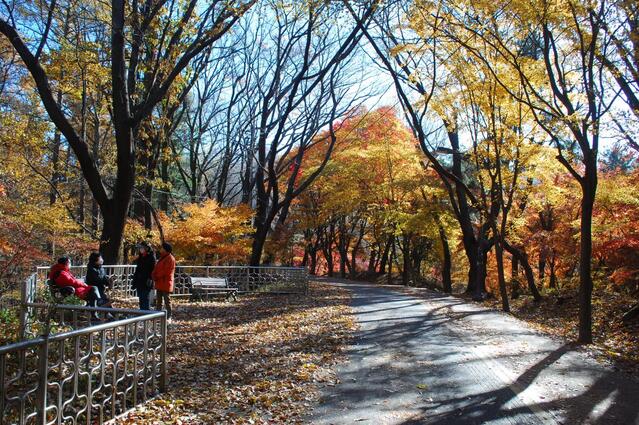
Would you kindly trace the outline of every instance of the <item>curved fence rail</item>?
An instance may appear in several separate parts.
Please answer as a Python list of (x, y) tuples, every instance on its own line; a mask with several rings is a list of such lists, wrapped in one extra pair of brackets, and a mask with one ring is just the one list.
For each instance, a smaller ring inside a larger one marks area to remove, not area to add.
[[(191, 295), (193, 279), (201, 277), (220, 278), (225, 278), (230, 286), (238, 288), (239, 292), (247, 293), (251, 292), (264, 293), (306, 293), (308, 288), (308, 279), (305, 268), (279, 267), (223, 266), (177, 266), (175, 273), (175, 285), (174, 295), (181, 296)], [(132, 286), (132, 277), (135, 270), (135, 265), (104, 265), (104, 270), (109, 277), (113, 277), (114, 283), (112, 291), (113, 296), (120, 298), (135, 298), (135, 290)], [(50, 267), (38, 267), (35, 278), (29, 280), (26, 285), (24, 296), (24, 302), (36, 302), (38, 289), (43, 290)], [(74, 266), (70, 269), (76, 277), (83, 278), (86, 274), (86, 266)]]
[[(101, 424), (122, 414), (165, 389), (166, 383), (166, 315), (162, 312), (146, 312), (135, 310), (95, 308), (65, 305), (27, 304), (34, 315), (45, 315), (32, 323), (46, 323), (48, 328), (59, 332), (0, 347), (0, 424), (63, 424), (72, 423)], [(105, 315), (109, 312), (113, 317), (111, 322), (93, 324), (90, 320), (93, 314)], [(37, 332), (32, 327), (27, 333)]]

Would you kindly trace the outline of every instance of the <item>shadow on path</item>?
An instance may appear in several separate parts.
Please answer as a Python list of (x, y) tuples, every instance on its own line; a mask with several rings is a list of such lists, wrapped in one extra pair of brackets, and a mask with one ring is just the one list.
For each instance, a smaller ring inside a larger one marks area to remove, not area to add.
[(367, 284), (348, 284), (353, 293), (352, 303), (360, 326), (355, 342), (348, 350), (349, 361), (338, 369), (341, 384), (325, 389), (322, 401), (308, 421), (315, 424), (367, 423), (376, 424), (535, 424), (546, 423), (639, 424), (639, 385), (625, 376), (598, 364), (578, 347), (557, 341), (525, 327), (519, 322), (501, 313), (468, 307), (464, 301), (434, 293), (424, 300)]

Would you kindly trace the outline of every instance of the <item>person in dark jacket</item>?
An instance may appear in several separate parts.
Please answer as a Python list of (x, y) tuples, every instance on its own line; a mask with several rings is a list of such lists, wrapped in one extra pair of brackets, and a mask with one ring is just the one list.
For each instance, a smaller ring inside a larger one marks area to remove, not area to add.
[(138, 245), (139, 254), (137, 258), (134, 262), (136, 268), (132, 278), (132, 285), (136, 290), (139, 300), (139, 308), (142, 310), (150, 310), (150, 293), (153, 288), (152, 273), (156, 263), (155, 255), (148, 243), (143, 242)]
[(97, 287), (99, 291), (101, 298), (108, 299), (106, 292), (106, 287), (111, 288), (113, 283), (111, 279), (107, 276), (105, 271), (102, 266), (103, 264), (103, 258), (99, 252), (94, 252), (90, 254), (86, 272), (85, 283), (88, 285)]

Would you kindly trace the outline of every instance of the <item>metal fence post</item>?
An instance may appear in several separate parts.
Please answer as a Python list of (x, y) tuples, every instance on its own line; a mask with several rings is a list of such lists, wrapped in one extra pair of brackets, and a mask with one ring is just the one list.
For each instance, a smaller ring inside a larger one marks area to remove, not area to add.
[[(33, 273), (29, 278), (25, 280), (21, 293), (21, 301), (19, 323), (19, 332), (20, 340), (24, 340), (26, 337), (26, 331), (29, 309), (26, 304), (32, 302), (34, 297), (30, 295), (34, 290), (34, 287), (37, 286), (37, 273)], [(36, 284), (33, 284), (35, 280)]]
[(251, 274), (251, 267), (247, 267), (246, 272), (246, 274), (245, 291), (251, 291), (252, 289), (250, 284)]
[(36, 406), (38, 419), (37, 423), (44, 425), (47, 423), (46, 409), (47, 405), (48, 368), (48, 358), (49, 340), (48, 335), (46, 335), (39, 351), (38, 368), (38, 387), (36, 395)]
[(162, 343), (160, 353), (160, 381), (159, 386), (160, 392), (165, 392), (168, 380), (167, 373), (166, 361), (167, 341), (167, 313), (165, 312), (161, 319), (161, 333)]

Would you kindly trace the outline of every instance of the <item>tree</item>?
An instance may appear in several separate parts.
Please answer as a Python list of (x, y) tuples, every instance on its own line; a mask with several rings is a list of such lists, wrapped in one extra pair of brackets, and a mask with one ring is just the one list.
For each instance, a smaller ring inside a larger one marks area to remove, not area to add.
[[(609, 109), (611, 100), (605, 96), (606, 88), (603, 66), (597, 62), (597, 56), (608, 43), (601, 24), (609, 12), (606, 2), (596, 2), (592, 8), (572, 1), (564, 1), (554, 4), (533, 1), (514, 4), (502, 10), (495, 4), (478, 4), (469, 8), (462, 4), (450, 4), (446, 12), (446, 26), (442, 27), (448, 38), (486, 65), (503, 88), (514, 98), (530, 109), (538, 125), (545, 131), (557, 150), (557, 158), (581, 187), (580, 257), (579, 262), (580, 296), (579, 342), (592, 343), (592, 310), (591, 295), (593, 285), (591, 271), (592, 249), (592, 217), (597, 185), (597, 158), (599, 147), (601, 120)], [(505, 74), (518, 76), (516, 86), (498, 77)], [(573, 147), (578, 148), (578, 155), (574, 152)]]
[[(164, 0), (142, 3), (117, 0), (110, 1), (110, 11), (105, 11), (99, 3), (91, 3), (87, 9), (98, 18), (98, 26), (105, 32), (110, 31), (110, 40), (103, 45), (103, 55), (109, 51), (111, 68), (110, 95), (115, 144), (117, 148), (115, 181), (111, 191), (99, 169), (84, 135), (75, 128), (62, 107), (56, 100), (51, 85), (51, 76), (44, 58), (57, 21), (56, 14), (75, 13), (74, 4), (54, 1), (47, 5), (45, 22), (34, 22), (44, 29), (38, 35), (26, 29), (42, 14), (29, 15), (12, 3), (3, 3), (0, 31), (11, 43), (36, 84), (38, 94), (51, 120), (72, 148), (91, 192), (101, 211), (104, 222), (101, 235), (101, 248), (107, 262), (117, 261), (136, 176), (136, 142), (142, 122), (149, 117), (156, 106), (165, 96), (178, 76), (183, 72), (192, 60), (222, 37), (253, 4), (255, 0), (232, 2), (215, 1), (203, 7), (193, 0), (184, 3)], [(100, 19), (107, 13), (111, 16), (109, 22)], [(103, 38), (95, 38), (96, 43), (105, 42)]]
[(636, 35), (639, 30), (639, 7), (636, 2), (624, 0), (616, 0), (608, 3), (606, 12), (602, 13), (596, 9), (597, 3), (587, 6), (589, 13), (609, 39), (609, 43), (604, 48), (597, 51), (597, 59), (609, 74), (609, 78), (614, 81), (621, 92), (625, 101), (627, 108), (614, 111), (612, 121), (620, 132), (623, 140), (636, 151), (639, 151), (639, 141), (636, 136), (636, 132), (639, 125), (639, 40)]
[[(257, 38), (262, 45), (257, 57), (246, 57), (244, 61), (253, 61), (252, 72), (248, 75), (257, 89), (253, 101), (259, 105), (254, 117), (257, 133), (251, 153), (253, 158), (246, 168), (250, 178), (245, 179), (254, 190), (255, 217), (253, 223), (255, 228), (250, 265), (260, 265), (267, 235), (285, 223), (292, 201), (308, 187), (321, 171), (323, 167), (301, 180), (297, 180), (298, 172), (306, 151), (318, 141), (315, 137), (322, 128), (329, 127), (338, 118), (347, 116), (368, 93), (353, 95), (352, 87), (355, 77), (359, 79), (361, 70), (347, 62), (358, 45), (362, 32), (355, 26), (347, 25), (342, 9), (326, 3), (306, 3), (292, 2), (282, 7), (269, 3), (269, 21), (255, 25), (259, 34)], [(374, 9), (367, 6), (361, 13), (361, 19), (366, 23)], [(326, 151), (325, 164), (331, 154), (331, 148)], [(328, 142), (330, 147), (335, 139), (329, 135)], [(284, 183), (280, 180), (289, 177)]]
[[(392, 78), (402, 108), (423, 153), (442, 180), (448, 194), (449, 201), (462, 231), (464, 249), (469, 263), (467, 292), (474, 292), (479, 299), (485, 291), (486, 257), (492, 245), (488, 239), (489, 226), (485, 224), (476, 226), (474, 208), (478, 201), (468, 187), (465, 171), (466, 166), (460, 143), (457, 112), (454, 93), (458, 93), (453, 72), (443, 72), (449, 59), (454, 56), (454, 47), (442, 47), (438, 35), (438, 27), (442, 22), (439, 9), (435, 6), (432, 13), (420, 13), (425, 4), (420, 3), (414, 8), (410, 5), (392, 2), (378, 10), (373, 21), (375, 25), (370, 29), (362, 27), (367, 40), (374, 50), (383, 68)], [(450, 148), (435, 145), (437, 129), (432, 129), (432, 117), (429, 113), (431, 105), (435, 105), (435, 112), (443, 125)], [(404, 19), (413, 15), (434, 20), (427, 25), (414, 25), (408, 30), (396, 24)], [(448, 163), (437, 155), (443, 152), (453, 156)], [(361, 26), (361, 22), (353, 12), (353, 17)]]
[[(334, 254), (338, 258), (340, 275), (358, 276), (362, 271), (373, 275), (387, 272), (391, 280), (393, 265), (397, 262), (404, 284), (421, 282), (421, 265), (429, 248), (434, 247), (442, 263), (441, 269), (445, 286), (449, 291), (451, 286), (450, 274), (451, 260), (447, 237), (456, 235), (450, 228), (450, 214), (447, 204), (440, 199), (444, 189), (437, 185), (438, 177), (429, 170), (425, 170), (411, 132), (401, 121), (392, 107), (382, 107), (371, 111), (361, 110), (351, 117), (335, 125), (335, 145), (330, 159), (319, 176), (291, 207), (291, 218), (298, 232), (304, 235), (304, 250), (308, 252), (313, 273), (317, 271), (317, 250), (323, 249), (329, 275), (332, 271)], [(326, 144), (318, 144), (308, 151), (300, 170), (303, 176), (315, 172), (325, 157)], [(368, 256), (367, 270), (360, 266)]]
[[(51, 165), (48, 159), (47, 124), (37, 103), (24, 99), (11, 98), (11, 109), (0, 107), (0, 294), (16, 289), (26, 276), (33, 272), (35, 266), (51, 261), (51, 257), (63, 253), (75, 257), (95, 248), (95, 244), (76, 221), (75, 213), (78, 201), (68, 187), (57, 188), (58, 203), (50, 204), (47, 182), (51, 171)], [(12, 83), (7, 82), (8, 92), (14, 91), (10, 88)], [(3, 101), (9, 101), (9, 97), (1, 96)]]

